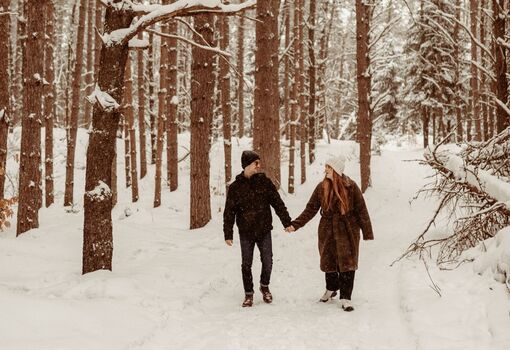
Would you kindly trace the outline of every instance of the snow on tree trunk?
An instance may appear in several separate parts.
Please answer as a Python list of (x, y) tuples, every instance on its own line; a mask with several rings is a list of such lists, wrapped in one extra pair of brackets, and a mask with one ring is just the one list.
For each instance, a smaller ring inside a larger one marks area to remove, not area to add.
[(41, 158), (41, 120), (43, 88), (43, 68), (44, 62), (42, 53), (44, 49), (44, 12), (41, 21), (40, 1), (30, 0), (25, 4), (28, 37), (26, 43), (25, 54), (23, 58), (24, 94), (24, 112), (22, 120), (22, 130), (20, 156), (19, 181), (19, 201), (17, 219), (17, 236), (39, 226), (38, 213), (41, 201), (39, 198), (41, 194), (39, 186), (41, 176), (40, 172)]
[[(167, 181), (170, 191), (175, 191), (178, 187), (178, 96), (178, 52), (177, 39), (173, 38), (161, 39), (166, 41), (168, 53), (167, 56), (167, 83), (166, 87), (167, 91), (167, 109), (167, 159)], [(177, 35), (178, 26), (177, 21), (168, 21), (168, 34)]]
[[(192, 51), (191, 100), (191, 135), (190, 158), (191, 167), (190, 172), (190, 229), (204, 227), (211, 220), (210, 187), (210, 168), (209, 159), (211, 128), (214, 104), (213, 99), (215, 78), (214, 73), (214, 54), (210, 51), (193, 46)], [(211, 14), (195, 16), (194, 21), (195, 32), (194, 37), (195, 42), (204, 42), (214, 47), (214, 22)]]
[[(141, 48), (137, 52), (137, 77), (138, 95), (137, 93), (138, 101), (138, 112), (137, 114), (138, 120), (140, 152), (140, 178), (144, 178), (147, 172), (146, 147), (145, 117), (145, 87), (145, 79), (144, 52)], [(143, 40), (143, 34), (141, 31), (138, 36), (138, 39)]]
[(239, 75), (238, 82), (238, 89), (237, 93), (238, 97), (238, 137), (241, 138), (243, 137), (245, 132), (244, 123), (244, 63), (244, 43), (245, 21), (244, 16), (239, 17), (238, 39), (237, 62), (237, 70)]
[(80, 105), (81, 87), (83, 61), (83, 55), (85, 31), (85, 21), (88, 5), (88, 0), (80, 0), (79, 21), (76, 50), (76, 60), (74, 68), (72, 83), (72, 96), (70, 122), (68, 125), (67, 140), (66, 176), (65, 185), (64, 206), (70, 206), (73, 204), (74, 186), (74, 172), (75, 154), (78, 123), (78, 118)]
[(275, 184), (279, 188), (281, 183), (280, 168), (279, 110), (279, 95), (278, 56), (279, 40), (278, 23), (279, 1), (275, 0), (261, 0), (257, 1), (256, 15), (257, 20), (256, 27), (255, 78), (253, 129), (253, 147), (260, 155), (266, 174)]
[[(10, 16), (6, 15), (0, 15), (0, 88), (0, 170), (0, 199), (4, 198), (5, 175), (6, 171), (7, 149), (7, 137), (8, 133), (10, 108), (9, 106), (10, 86), (9, 72), (10, 42)], [(0, 11), (10, 12), (10, 0), (0, 0)]]
[(54, 23), (55, 19), (54, 8), (54, 2), (51, 0), (46, 3), (46, 14), (45, 37), (46, 41), (45, 48), (45, 72), (44, 76), (47, 83), (45, 87), (44, 108), (45, 143), (44, 161), (45, 167), (45, 206), (49, 207), (54, 201), (53, 161), (53, 131), (56, 107), (55, 101), (56, 91), (56, 87), (54, 67), (54, 58), (55, 38)]
[(358, 114), (357, 139), (360, 145), (360, 161), (361, 189), (363, 193), (370, 186), (370, 168), (371, 144), (372, 122), (370, 112), (369, 96), (371, 89), (371, 82), (369, 68), (368, 45), (369, 23), (369, 6), (365, 0), (356, 0), (356, 49), (358, 96)]
[[(120, 117), (120, 110), (111, 105), (103, 106), (96, 102), (93, 109), (92, 128), (90, 133), (87, 151), (85, 194), (84, 199), (84, 228), (83, 251), (83, 274), (101, 269), (112, 270), (113, 238), (111, 213), (112, 205), (112, 195), (110, 190), (112, 182), (112, 164), (115, 154), (116, 135)], [(128, 43), (120, 43), (113, 45), (104, 45), (101, 54), (97, 85), (99, 90), (110, 95), (116, 103), (121, 103), (124, 91), (124, 72), (128, 54)], [(108, 7), (105, 14), (104, 32), (109, 33), (115, 30), (128, 27), (134, 18), (132, 13)], [(103, 195), (95, 195), (98, 188), (102, 191)]]
[[(230, 89), (229, 57), (219, 57), (219, 76), (221, 92), (221, 108), (223, 116), (223, 131), (224, 147), (225, 169), (225, 183), (227, 187), (231, 180), (232, 176), (232, 157), (231, 134), (231, 112)], [(220, 44), (220, 50), (227, 51), (229, 44), (229, 19), (225, 16), (219, 19), (220, 23), (220, 33), (221, 37)]]

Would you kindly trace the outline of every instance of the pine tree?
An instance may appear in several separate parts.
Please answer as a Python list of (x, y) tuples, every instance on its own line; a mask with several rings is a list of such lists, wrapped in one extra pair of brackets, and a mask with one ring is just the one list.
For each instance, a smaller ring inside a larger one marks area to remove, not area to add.
[[(190, 179), (190, 229), (196, 229), (204, 226), (211, 220), (210, 187), (210, 170), (209, 159), (211, 128), (213, 113), (214, 76), (215, 62), (213, 52), (193, 46), (192, 51), (191, 104), (191, 114)], [(196, 42), (205, 41), (206, 45), (214, 46), (214, 24), (212, 14), (197, 15), (194, 19), (195, 34), (194, 38)]]
[(44, 51), (44, 33), (45, 13), (40, 11), (41, 1), (28, 0), (25, 4), (28, 37), (23, 58), (24, 92), (24, 112), (22, 122), (22, 131), (20, 157), (19, 180), (19, 202), (17, 220), (17, 236), (39, 226), (38, 213), (41, 202), (40, 198), (41, 194), (39, 186), (41, 176), (40, 172), (41, 158), (41, 122), (43, 87), (43, 76), (44, 56), (40, 54)]
[(259, 152), (267, 176), (279, 187), (281, 182), (280, 169), (279, 103), (279, 96), (278, 57), (279, 38), (278, 31), (278, 23), (279, 1), (275, 0), (259, 0), (257, 4), (256, 41), (257, 47), (255, 53), (255, 82), (253, 128), (253, 144), (255, 151)]
[[(5, 15), (0, 15), (0, 86), (3, 88), (0, 88), (0, 199), (4, 199), (5, 174), (6, 170), (7, 150), (7, 140), (9, 124), (9, 120), (10, 104), (9, 100), (10, 90), (9, 64), (10, 52), (10, 16), (3, 14)], [(0, 13), (8, 13), (10, 10), (10, 0), (0, 0)]]
[(53, 161), (53, 130), (56, 113), (56, 103), (55, 105), (56, 87), (54, 66), (55, 60), (54, 54), (56, 43), (55, 38), (54, 21), (55, 23), (54, 0), (47, 0), (46, 5), (45, 40), (46, 38), (44, 57), (45, 55), (44, 74), (46, 82), (45, 88), (44, 105), (45, 146), (44, 158), (45, 170), (45, 206), (49, 207), (54, 201)]

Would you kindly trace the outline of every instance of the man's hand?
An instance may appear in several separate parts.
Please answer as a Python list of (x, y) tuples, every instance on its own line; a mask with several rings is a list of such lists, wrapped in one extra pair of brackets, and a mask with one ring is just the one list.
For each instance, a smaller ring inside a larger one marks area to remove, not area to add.
[(291, 225), (285, 228), (285, 232), (290, 233), (295, 231), (295, 227), (294, 229), (293, 225)]
[(232, 246), (233, 244), (233, 240), (225, 240), (225, 242), (228, 246)]

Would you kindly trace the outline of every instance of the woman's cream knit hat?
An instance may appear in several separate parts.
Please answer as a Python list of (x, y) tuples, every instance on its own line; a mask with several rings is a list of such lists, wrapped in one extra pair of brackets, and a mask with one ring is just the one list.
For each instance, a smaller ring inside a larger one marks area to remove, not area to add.
[(334, 157), (331, 158), (326, 161), (326, 165), (329, 165), (338, 175), (342, 175), (344, 171), (346, 159), (344, 155), (341, 154), (340, 156)]

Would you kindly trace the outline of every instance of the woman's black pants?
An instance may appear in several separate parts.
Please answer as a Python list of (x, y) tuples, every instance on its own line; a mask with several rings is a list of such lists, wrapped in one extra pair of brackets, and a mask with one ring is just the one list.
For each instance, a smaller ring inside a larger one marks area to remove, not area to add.
[(355, 271), (348, 271), (344, 272), (325, 272), (326, 285), (326, 289), (332, 291), (340, 290), (340, 299), (346, 299), (351, 300), (351, 297), (354, 283)]

